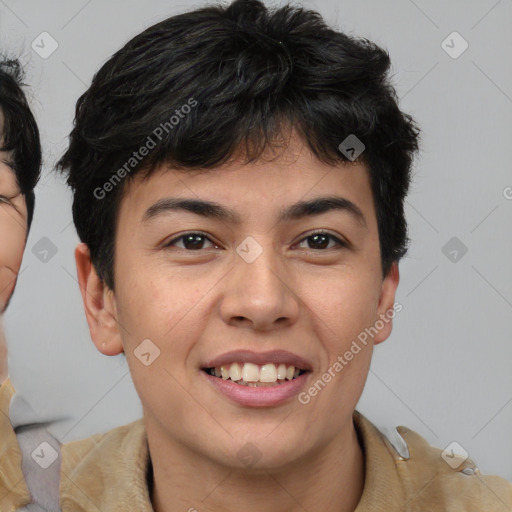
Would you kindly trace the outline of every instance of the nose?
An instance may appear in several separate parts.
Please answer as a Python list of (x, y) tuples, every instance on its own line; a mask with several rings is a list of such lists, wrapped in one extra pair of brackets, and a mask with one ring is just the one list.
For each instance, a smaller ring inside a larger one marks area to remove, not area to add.
[(223, 320), (230, 325), (262, 331), (268, 331), (290, 326), (296, 322), (298, 318), (300, 307), (299, 299), (293, 279), (283, 263), (270, 247), (266, 247), (254, 261), (249, 262), (240, 256), (236, 255), (234, 267), (226, 277), (225, 291), (220, 309)]

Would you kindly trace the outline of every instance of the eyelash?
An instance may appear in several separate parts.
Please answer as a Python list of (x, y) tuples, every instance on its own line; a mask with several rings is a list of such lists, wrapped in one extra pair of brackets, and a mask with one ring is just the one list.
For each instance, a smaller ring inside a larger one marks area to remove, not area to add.
[(21, 192), (19, 192), (15, 194), (8, 197), (4, 195), (0, 194), (0, 200), (7, 201), (5, 202), (10, 202), (14, 199), (20, 195), (21, 195)]
[[(325, 235), (329, 237), (333, 240), (338, 244), (339, 248), (348, 248), (349, 244), (330, 233), (322, 230), (318, 230), (309, 234), (301, 239), (298, 243), (300, 243), (307, 240), (307, 239), (316, 235)], [(208, 240), (213, 244), (216, 245), (207, 235), (201, 232), (189, 232), (179, 236), (168, 242), (164, 245), (164, 249), (165, 248), (171, 247), (174, 243), (187, 237), (193, 235), (197, 235), (203, 237)], [(190, 250), (183, 248), (178, 248), (190, 252), (198, 252), (204, 249)], [(332, 247), (328, 249), (310, 249), (316, 251), (326, 251), (333, 248)]]

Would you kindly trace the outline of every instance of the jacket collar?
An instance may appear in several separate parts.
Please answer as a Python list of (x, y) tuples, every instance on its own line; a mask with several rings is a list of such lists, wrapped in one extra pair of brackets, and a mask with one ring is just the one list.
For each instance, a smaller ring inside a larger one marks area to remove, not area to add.
[(365, 459), (365, 482), (362, 496), (354, 512), (381, 512), (385, 510), (401, 510), (405, 503), (405, 497), (398, 472), (398, 466), (404, 460), (383, 434), (366, 418), (356, 410), (353, 415), (354, 424)]
[[(63, 463), (61, 481), (61, 506), (63, 511), (82, 511), (91, 510), (91, 504), (101, 510), (122, 511), (153, 512), (148, 486), (148, 474), (151, 469), (147, 439), (143, 418), (127, 425), (113, 429), (105, 434), (95, 435), (82, 441), (77, 441), (63, 445)], [(399, 510), (405, 503), (404, 492), (400, 483), (397, 466), (401, 458), (383, 434), (358, 411), (354, 411), (353, 418), (355, 428), (364, 453), (365, 463), (365, 481), (363, 493), (355, 512), (379, 512), (383, 510)]]

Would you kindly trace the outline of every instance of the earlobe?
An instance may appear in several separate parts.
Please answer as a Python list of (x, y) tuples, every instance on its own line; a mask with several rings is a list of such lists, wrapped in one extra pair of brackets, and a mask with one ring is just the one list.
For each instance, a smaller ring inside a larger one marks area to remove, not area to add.
[(374, 338), (374, 345), (375, 345), (384, 341), (391, 335), (393, 319), (396, 313), (394, 308), (396, 291), (399, 283), (399, 275), (398, 262), (394, 261), (388, 273), (382, 283), (381, 292), (377, 312), (378, 318), (376, 319), (376, 323), (380, 328)]
[(124, 351), (118, 325), (113, 293), (98, 276), (95, 268), (91, 261), (89, 247), (84, 243), (79, 243), (75, 250), (75, 258), (77, 269), (78, 280), (83, 301), (86, 318), (89, 326), (91, 338), (100, 352), (106, 355), (116, 355)]

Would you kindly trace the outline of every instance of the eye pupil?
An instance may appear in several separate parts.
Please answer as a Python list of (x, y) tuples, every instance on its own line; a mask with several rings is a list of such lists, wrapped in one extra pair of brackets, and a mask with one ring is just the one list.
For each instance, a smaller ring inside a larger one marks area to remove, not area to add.
[[(316, 247), (312, 247), (318, 249), (319, 249), (327, 247), (329, 243), (329, 235), (325, 234), (316, 234), (309, 237), (307, 238), (314, 240), (313, 244), (316, 244)], [(318, 244), (318, 240), (319, 238), (323, 238), (323, 241)]]
[(198, 248), (202, 245), (204, 236), (202, 235), (193, 234), (189, 235), (186, 235), (183, 239), (185, 247), (189, 248), (191, 247), (187, 247), (187, 244), (192, 243), (192, 248)]

